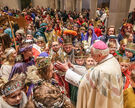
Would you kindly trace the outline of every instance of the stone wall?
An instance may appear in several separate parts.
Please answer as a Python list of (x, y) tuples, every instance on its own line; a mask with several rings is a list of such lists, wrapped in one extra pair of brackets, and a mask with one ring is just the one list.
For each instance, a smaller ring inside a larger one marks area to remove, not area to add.
[(43, 6), (45, 8), (49, 8), (47, 7), (54, 8), (55, 8), (55, 0), (33, 0), (33, 6), (36, 6), (34, 7), (38, 6), (42, 7)]
[(21, 5), (20, 0), (0, 0), (0, 6), (8, 6), (9, 8), (20, 9), (21, 9)]
[(129, 10), (130, 5), (130, 1), (132, 0), (111, 0), (110, 3), (110, 9), (109, 13), (110, 11), (109, 16), (109, 23), (108, 21), (109, 25), (114, 25), (116, 28), (117, 31), (121, 25), (124, 18), (127, 18)]

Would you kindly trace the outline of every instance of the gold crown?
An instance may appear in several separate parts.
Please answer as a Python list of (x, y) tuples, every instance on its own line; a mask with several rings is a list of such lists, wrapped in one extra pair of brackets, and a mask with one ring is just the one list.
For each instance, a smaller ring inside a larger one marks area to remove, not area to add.
[(84, 58), (85, 56), (84, 51), (83, 51), (80, 49), (76, 50), (75, 50), (74, 54), (76, 59), (80, 58)]
[(63, 36), (63, 40), (64, 44), (72, 44), (72, 36), (68, 36), (70, 35), (66, 36)]
[(61, 36), (63, 37), (64, 44), (72, 44), (72, 40), (73, 36), (77, 36), (77, 32), (72, 30), (66, 30), (62, 33), (66, 35)]
[(2, 90), (2, 94), (6, 96), (8, 96), (9, 95), (17, 90), (21, 89), (23, 85), (21, 81), (16, 81), (18, 80), (15, 81), (11, 80), (13, 81), (12, 85), (8, 85)]
[(122, 63), (120, 62), (129, 63), (130, 61), (130, 59), (126, 57), (119, 57), (119, 62)]
[(51, 59), (48, 57), (38, 57), (36, 61), (36, 65), (37, 69), (41, 69), (45, 67), (50, 65), (51, 63)]

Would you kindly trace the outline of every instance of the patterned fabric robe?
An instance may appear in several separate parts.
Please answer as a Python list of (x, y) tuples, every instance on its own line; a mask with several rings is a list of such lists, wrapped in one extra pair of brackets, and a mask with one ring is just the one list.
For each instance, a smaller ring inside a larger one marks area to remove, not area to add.
[(80, 84), (79, 88), (77, 104), (77, 108), (123, 108), (123, 92), (122, 94), (123, 89), (123, 85), (121, 73), (120, 66), (118, 62), (114, 57), (110, 56), (108, 56), (108, 57), (95, 66), (95, 68), (91, 69), (91, 72), (88, 72), (83, 78)]

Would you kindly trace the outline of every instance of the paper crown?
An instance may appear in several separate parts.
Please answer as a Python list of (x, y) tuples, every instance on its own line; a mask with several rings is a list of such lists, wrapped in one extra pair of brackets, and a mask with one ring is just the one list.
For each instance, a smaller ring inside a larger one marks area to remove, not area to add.
[(70, 35), (77, 36), (77, 32), (72, 30), (65, 30), (63, 33), (63, 34), (68, 35)]
[(120, 62), (129, 63), (130, 61), (130, 59), (126, 57), (119, 57), (119, 62), (122, 63)]
[(63, 37), (62, 35), (64, 44), (72, 44), (73, 35), (74, 36), (78, 35), (77, 34), (77, 32), (72, 30), (65, 30), (63, 33)]
[(63, 43), (66, 44), (72, 44), (72, 37), (68, 36), (63, 36)]
[(76, 59), (83, 58), (85, 57), (85, 52), (83, 50), (79, 49), (77, 50), (75, 50), (74, 54)]
[(51, 63), (51, 59), (48, 57), (38, 57), (36, 61), (36, 65), (37, 69), (41, 69), (50, 65)]
[(5, 89), (2, 90), (2, 94), (6, 96), (7, 96), (16, 91), (22, 88), (23, 85), (21, 81), (15, 80), (17, 81), (10, 80), (13, 81), (12, 84), (10, 84), (3, 88)]
[(133, 43), (129, 43), (128, 45), (127, 43), (126, 50), (127, 50), (135, 54), (135, 44)]

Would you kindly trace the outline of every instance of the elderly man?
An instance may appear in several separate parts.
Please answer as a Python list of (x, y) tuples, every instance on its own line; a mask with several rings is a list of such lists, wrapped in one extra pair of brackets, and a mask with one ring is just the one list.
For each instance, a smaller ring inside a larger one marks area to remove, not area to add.
[(122, 86), (123, 86), (121, 73), (120, 66), (117, 60), (111, 55), (109, 55), (109, 50), (107, 46), (104, 42), (100, 41), (98, 41), (94, 43), (91, 48), (91, 55), (93, 59), (97, 62), (97, 65), (84, 75), (83, 76), (70, 70), (67, 64), (57, 63), (57, 68), (62, 70), (65, 71), (66, 71), (66, 73), (65, 77), (68, 82), (74, 85), (79, 86), (78, 98), (77, 103), (77, 108), (119, 108), (123, 108), (123, 99)]

